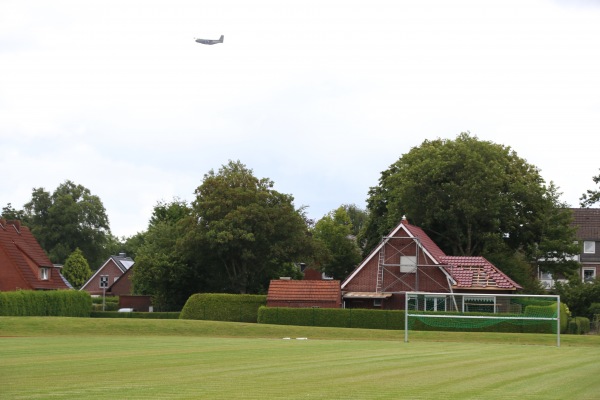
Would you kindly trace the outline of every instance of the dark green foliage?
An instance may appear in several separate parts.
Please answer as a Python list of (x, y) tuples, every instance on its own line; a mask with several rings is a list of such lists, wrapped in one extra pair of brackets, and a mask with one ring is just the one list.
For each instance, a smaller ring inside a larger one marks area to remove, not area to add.
[(195, 191), (196, 197), (193, 204), (195, 228), (187, 237), (189, 247), (200, 253), (205, 267), (225, 285), (218, 291), (234, 293), (265, 293), (271, 279), (278, 277), (282, 266), (294, 262), (303, 262), (310, 255), (312, 242), (309, 235), (306, 219), (301, 210), (295, 210), (292, 196), (273, 190), (274, 182), (267, 178), (258, 178), (253, 175), (253, 171), (240, 162), (231, 161), (216, 172), (212, 170), (205, 174), (203, 182)]
[(588, 309), (588, 313), (591, 317), (592, 316), (600, 315), (600, 303), (592, 303)]
[(274, 307), (261, 307), (258, 312), (258, 322), (265, 324), (309, 326), (334, 327), (401, 330), (404, 329), (404, 311), (392, 310), (341, 309), (325, 308), (296, 308)]
[(313, 238), (324, 247), (327, 251), (323, 264), (320, 269), (328, 275), (338, 280), (342, 280), (347, 277), (361, 260), (361, 255), (360, 250), (355, 239), (352, 235), (353, 228), (351, 220), (345, 208), (343, 206), (329, 213), (317, 222), (313, 230)]
[(576, 317), (569, 320), (568, 327), (568, 333), (573, 334), (586, 334), (590, 332), (590, 320), (585, 317)]
[[(589, 207), (595, 203), (600, 202), (600, 189), (595, 190), (587, 190), (580, 198), (581, 204), (580, 202), (581, 207)], [(593, 182), (600, 185), (600, 174), (592, 178)]]
[(119, 303), (119, 297), (117, 296), (105, 296), (103, 300), (103, 297), (101, 296), (97, 297), (92, 297), (92, 303), (95, 305), (100, 304), (100, 306), (103, 302), (107, 304), (114, 304), (118, 305)]
[(427, 140), (404, 155), (387, 170), (382, 172), (379, 185), (370, 189), (367, 204), (369, 219), (360, 239), (367, 242), (362, 254), (367, 255), (386, 234), (406, 215), (410, 223), (420, 227), (449, 255), (463, 256), (484, 256), (496, 263), (508, 257), (508, 261), (500, 268), (509, 268), (516, 253), (520, 253), (527, 264), (533, 266), (523, 271), (504, 271), (518, 282), (529, 285), (525, 280), (532, 281), (537, 267), (547, 272), (563, 272), (576, 269), (578, 265), (568, 259), (568, 255), (577, 254), (578, 250), (573, 244), (575, 238), (574, 229), (570, 227), (571, 213), (567, 206), (559, 201), (559, 194), (553, 184), (546, 185), (537, 168), (518, 156), (510, 147), (479, 140), (464, 132), (454, 140)]
[(90, 316), (92, 318), (125, 318), (148, 319), (180, 319), (180, 312), (129, 312), (107, 311), (93, 311)]
[(567, 304), (572, 316), (583, 316), (593, 320), (593, 313), (590, 312), (590, 306), (594, 303), (600, 303), (600, 280), (598, 278), (591, 282), (581, 282), (580, 278), (576, 277), (565, 284), (557, 281), (555, 288), (556, 293), (561, 296), (561, 301)]
[(180, 317), (182, 319), (210, 320), (217, 321), (246, 322), (256, 322), (258, 317), (258, 309), (266, 304), (266, 295), (213, 294), (204, 293), (202, 294), (195, 294), (190, 297), (183, 308)]
[(0, 315), (5, 316), (57, 316), (80, 317), (88, 317), (91, 311), (92, 303), (90, 295), (86, 292), (67, 290), (61, 290), (59, 291), (28, 291), (0, 292)]
[(62, 269), (62, 274), (71, 284), (76, 289), (78, 289), (86, 283), (91, 276), (92, 272), (87, 261), (78, 247), (67, 259)]
[(69, 255), (77, 248), (81, 249), (86, 259), (95, 270), (110, 254), (108, 246), (110, 233), (108, 218), (104, 207), (99, 197), (93, 194), (86, 188), (68, 181), (58, 186), (52, 194), (41, 188), (33, 189), (31, 201), (24, 205), (24, 224), (29, 227), (41, 246), (48, 254), (50, 259), (55, 263), (63, 264)]

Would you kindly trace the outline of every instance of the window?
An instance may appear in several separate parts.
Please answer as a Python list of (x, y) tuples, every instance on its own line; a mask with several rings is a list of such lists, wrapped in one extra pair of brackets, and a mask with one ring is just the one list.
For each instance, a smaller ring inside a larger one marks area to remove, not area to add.
[(584, 254), (595, 254), (595, 241), (584, 241)]
[(416, 256), (401, 256), (400, 259), (400, 272), (403, 273), (415, 273), (417, 268), (417, 263)]
[(382, 305), (382, 299), (374, 299), (373, 306), (376, 307), (381, 307)]
[(446, 311), (446, 301), (445, 297), (439, 297), (425, 296), (425, 310), (428, 311)]
[(583, 269), (583, 281), (585, 282), (589, 282), (593, 281), (596, 277), (596, 269), (594, 268), (586, 268), (588, 269)]
[(478, 312), (495, 313), (496, 307), (496, 297), (478, 296), (470, 296), (468, 297), (464, 297), (463, 308), (463, 312)]
[(40, 268), (40, 279), (43, 280), (49, 280), (49, 269), (44, 267), (45, 268)]

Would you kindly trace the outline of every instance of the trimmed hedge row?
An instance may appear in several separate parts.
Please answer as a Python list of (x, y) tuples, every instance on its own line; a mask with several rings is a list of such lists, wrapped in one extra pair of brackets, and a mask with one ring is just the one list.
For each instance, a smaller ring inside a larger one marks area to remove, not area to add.
[(0, 292), (0, 316), (56, 316), (79, 317), (89, 317), (92, 307), (92, 301), (89, 293), (83, 291), (67, 290), (45, 291), (39, 291), (21, 290), (23, 291)]
[(182, 319), (207, 320), (237, 322), (247, 322), (256, 323), (258, 318), (258, 311), (259, 307), (266, 305), (266, 295), (226, 294), (215, 294), (204, 293), (193, 295), (188, 299), (181, 312), (180, 317)]
[(92, 311), (90, 317), (93, 318), (128, 318), (151, 319), (179, 319), (180, 313), (178, 312), (128, 312), (106, 311)]
[[(396, 310), (346, 309), (310, 308), (273, 308), (262, 306), (258, 312), (258, 323), (268, 324), (310, 326), (402, 330), (404, 329), (405, 315), (404, 311)], [(556, 321), (535, 321), (508, 320), (500, 322), (484, 319), (479, 319), (474, 322), (460, 318), (458, 313), (448, 312), (421, 312), (422, 314), (443, 315), (456, 315), (458, 318), (428, 319), (410, 318), (410, 330), (447, 331), (474, 331), (526, 333), (556, 333)], [(545, 317), (553, 317), (555, 313), (553, 306), (531, 305), (525, 308), (525, 315), (533, 315)], [(566, 307), (562, 306), (561, 311), (561, 332), (565, 332), (567, 328), (567, 320)], [(496, 314), (505, 317), (512, 316), (522, 318), (523, 314)], [(472, 316), (489, 316), (489, 313), (468, 313)], [(476, 322), (480, 326), (475, 326)]]
[(404, 311), (389, 310), (350, 309), (318, 308), (287, 308), (279, 307), (275, 308), (262, 306), (258, 309), (258, 323), (266, 324), (335, 327), (355, 328), (401, 330), (404, 329), (404, 324), (405, 316)]

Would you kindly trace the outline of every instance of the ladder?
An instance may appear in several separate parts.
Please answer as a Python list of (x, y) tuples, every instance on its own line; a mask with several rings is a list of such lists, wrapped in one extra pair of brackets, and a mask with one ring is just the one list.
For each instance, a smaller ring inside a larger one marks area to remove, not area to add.
[(382, 247), (379, 252), (378, 269), (377, 273), (376, 292), (380, 294), (383, 284), (383, 280), (384, 266), (385, 258), (384, 247)]

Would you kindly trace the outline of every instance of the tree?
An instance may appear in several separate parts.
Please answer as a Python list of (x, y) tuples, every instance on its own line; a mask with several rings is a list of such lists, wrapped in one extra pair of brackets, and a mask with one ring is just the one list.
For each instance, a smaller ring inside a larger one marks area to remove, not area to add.
[(352, 223), (345, 206), (342, 206), (331, 212), (318, 221), (313, 230), (313, 236), (316, 241), (323, 243), (324, 247), (328, 249), (329, 257), (322, 266), (321, 270), (335, 279), (342, 280), (347, 277), (361, 259), (361, 253), (354, 236), (352, 235), (353, 229)]
[[(547, 187), (537, 168), (519, 157), (511, 148), (478, 139), (462, 132), (455, 140), (427, 140), (404, 155), (387, 170), (382, 172), (379, 185), (370, 189), (367, 204), (369, 220), (362, 236), (368, 242), (364, 252), (368, 252), (406, 215), (411, 222), (423, 228), (447, 254), (467, 256), (482, 255), (494, 261), (507, 256), (519, 258), (518, 253), (530, 264), (539, 262), (541, 256), (549, 272), (574, 268), (573, 264), (554, 259), (559, 256), (564, 260), (578, 251), (571, 246), (575, 240), (574, 230), (569, 227), (570, 210), (558, 202), (558, 195), (553, 184)], [(515, 273), (506, 272), (516, 280)]]
[(76, 290), (82, 287), (87, 281), (91, 277), (92, 273), (88, 263), (80, 249), (76, 248), (74, 252), (68, 257), (62, 269), (62, 274)]
[[(587, 208), (600, 201), (600, 189), (596, 190), (589, 190), (580, 197), (581, 203), (580, 202), (581, 207)], [(592, 178), (593, 182), (600, 185), (600, 174)]]
[(93, 265), (100, 265), (110, 254), (107, 248), (110, 232), (108, 218), (104, 207), (99, 197), (94, 195), (86, 188), (67, 180), (62, 184), (51, 194), (42, 188), (33, 189), (31, 201), (24, 206), (26, 224), (31, 230), (43, 249), (47, 252), (51, 260), (56, 263), (64, 263), (67, 257), (77, 248), (81, 249), (85, 257)]
[(8, 202), (6, 206), (2, 208), (2, 212), (1, 216), (3, 219), (10, 220), (20, 220), (20, 221), (24, 222), (25, 217), (24, 212), (23, 210), (15, 210), (12, 205), (12, 204)]
[(182, 243), (190, 229), (192, 211), (188, 204), (175, 199), (172, 203), (160, 202), (155, 206), (150, 221), (148, 229), (143, 235), (143, 239), (137, 250), (132, 278), (134, 293), (139, 294), (152, 295), (154, 305), (161, 310), (180, 310), (191, 295), (203, 289), (202, 283), (205, 276), (199, 274), (196, 267), (201, 255), (197, 252), (193, 255), (183, 251)]
[(281, 268), (288, 263), (301, 261), (310, 253), (311, 245), (305, 218), (302, 211), (294, 208), (292, 196), (272, 190), (274, 183), (266, 178), (259, 179), (254, 176), (252, 171), (240, 162), (230, 162), (216, 171), (212, 170), (204, 176), (203, 182), (195, 191), (196, 197), (193, 206), (197, 222), (197, 228), (193, 238), (198, 248), (202, 249), (206, 259), (217, 272), (227, 277), (228, 284), (225, 290), (238, 293), (265, 292), (270, 279), (276, 278)]
[(356, 237), (363, 229), (368, 219), (368, 213), (354, 204), (345, 204), (341, 206), (345, 211), (349, 218), (351, 223), (351, 230), (350, 234)]

